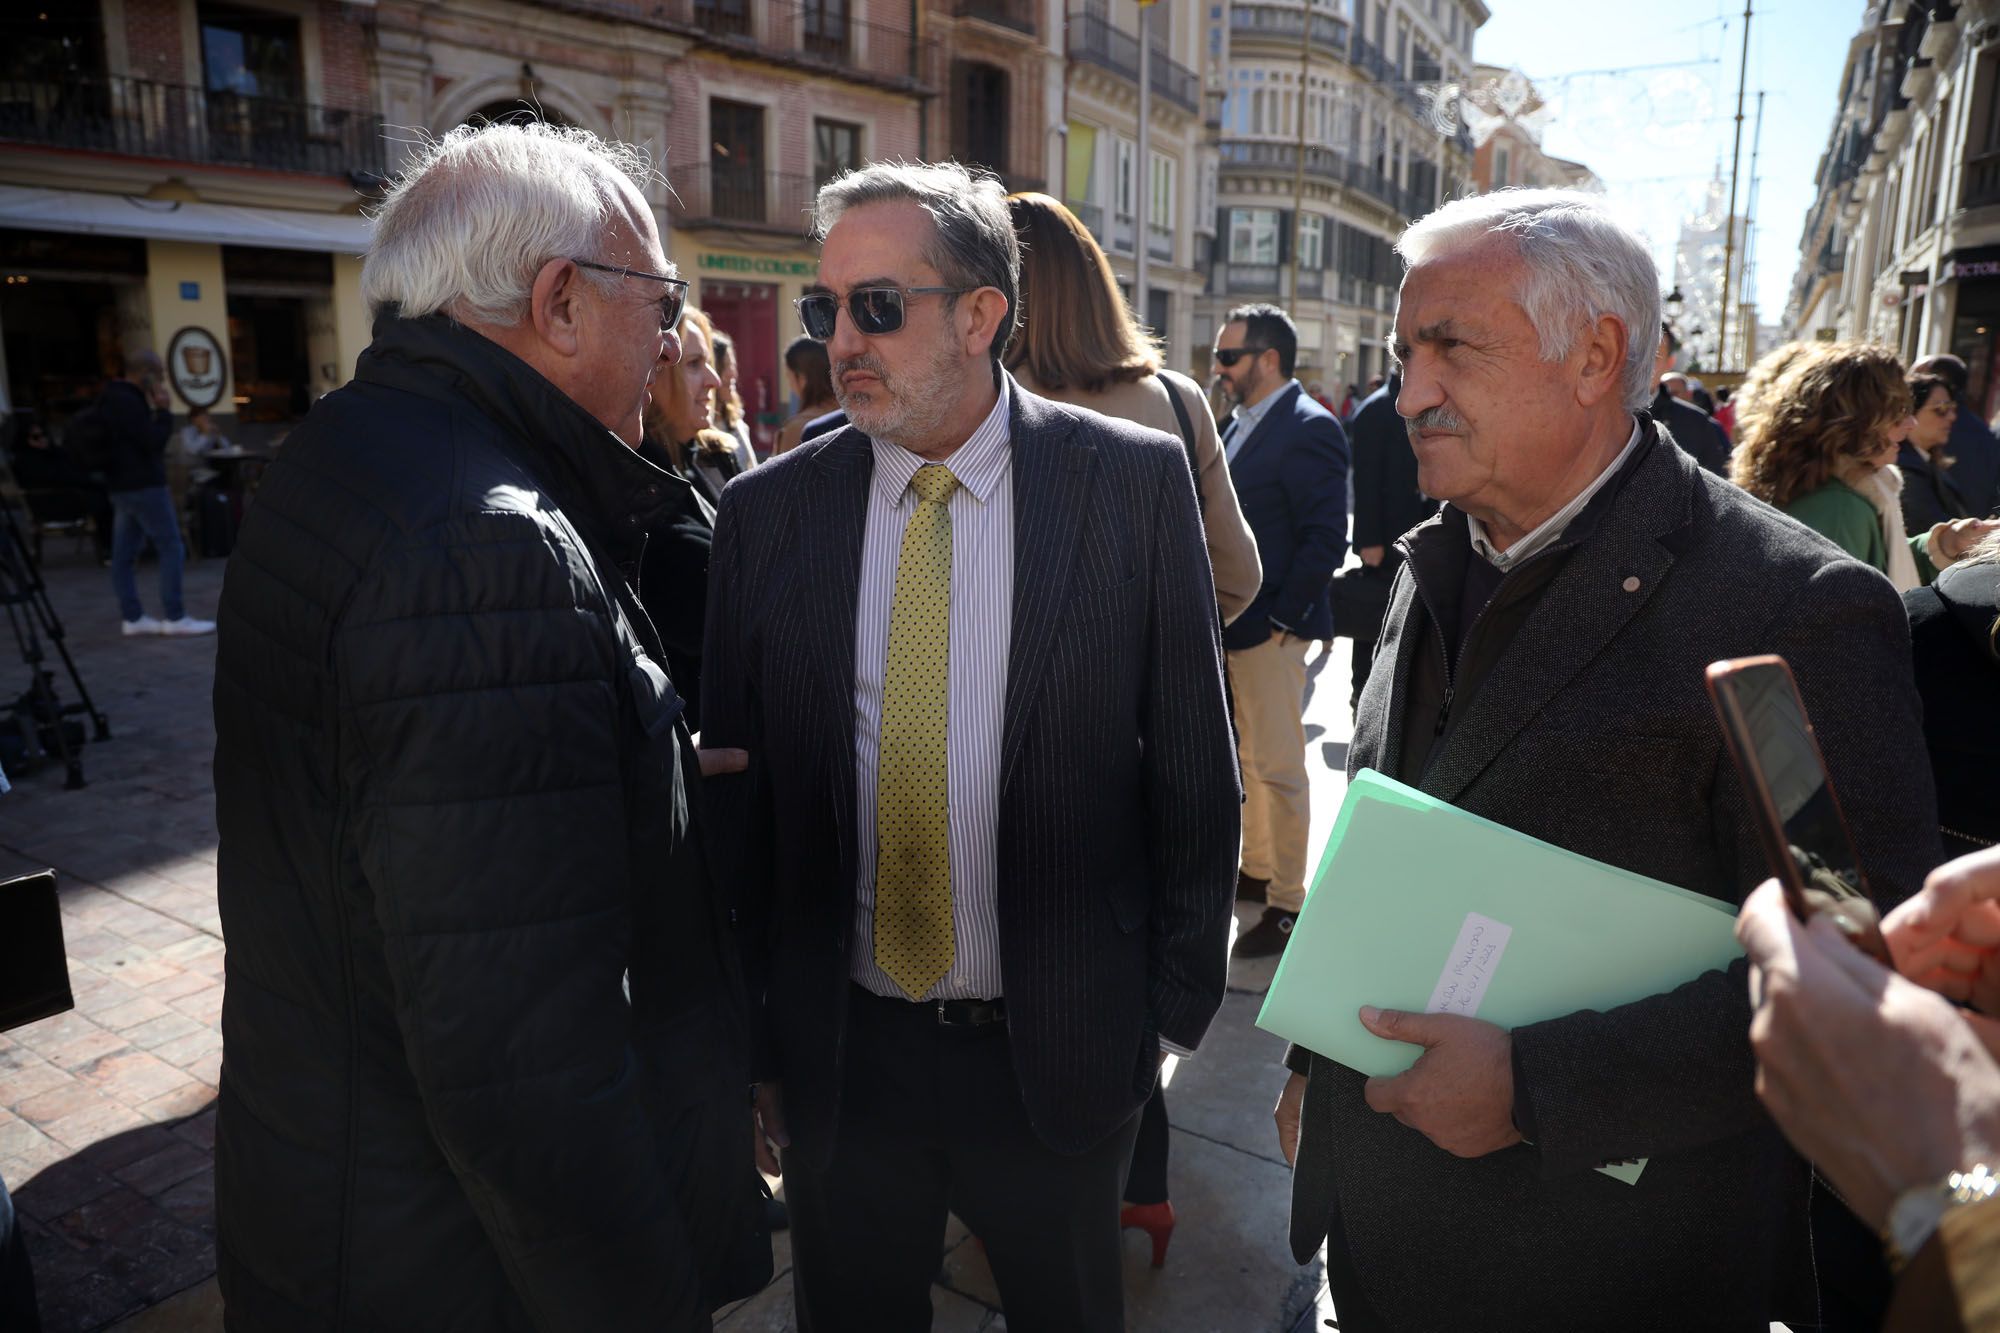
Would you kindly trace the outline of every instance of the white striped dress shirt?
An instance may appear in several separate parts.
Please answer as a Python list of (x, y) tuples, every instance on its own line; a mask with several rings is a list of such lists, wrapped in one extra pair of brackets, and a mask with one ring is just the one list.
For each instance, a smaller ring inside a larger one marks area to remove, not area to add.
[[(1009, 427), (1012, 380), (1003, 374), (997, 404), (969, 439), (944, 462), (960, 483), (948, 502), (952, 545), (948, 647), (947, 795), (955, 951), (953, 965), (924, 999), (988, 999), (1002, 996), (996, 893), (1000, 759), (1010, 647), (1014, 572), (1014, 518)], [(857, 608), (854, 692), (858, 863), (852, 979), (876, 994), (905, 999), (900, 989), (874, 962), (872, 929), (875, 885), (878, 746), (891, 612), (903, 536), (917, 500), (908, 483), (925, 460), (896, 444), (873, 439), (873, 475), (868, 496)]]

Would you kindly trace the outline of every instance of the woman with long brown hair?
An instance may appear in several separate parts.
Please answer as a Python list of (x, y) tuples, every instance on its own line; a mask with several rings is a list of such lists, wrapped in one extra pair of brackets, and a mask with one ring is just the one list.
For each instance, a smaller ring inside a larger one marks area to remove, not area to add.
[[(1243, 517), (1203, 391), (1187, 378), (1162, 369), (1158, 341), (1137, 323), (1118, 288), (1108, 260), (1083, 224), (1058, 201), (1042, 193), (1011, 195), (1008, 204), (1022, 244), (1020, 322), (1003, 362), (1023, 387), (1036, 394), (1157, 429), (1183, 440), (1195, 475), (1221, 621), (1233, 620), (1257, 595), (1262, 577), (1255, 542)], [(1144, 1111), (1127, 1178), (1120, 1226), (1145, 1230), (1152, 1240), (1154, 1267), (1160, 1267), (1176, 1220), (1167, 1187), (1168, 1124), (1162, 1087), (1158, 1082)]]
[(1804, 353), (1769, 385), (1734, 457), (1732, 477), (1743, 489), (1789, 514), (1885, 574), (1903, 591), (1929, 582), (1978, 538), (1977, 529), (1942, 523), (1912, 537), (1903, 532), (1899, 496), (1902, 478), (1892, 465), (1901, 442), (1913, 427), (1910, 396), (1902, 367), (1892, 351), (1873, 343), (1830, 344)]
[(712, 401), (724, 385), (714, 361), (715, 330), (704, 313), (690, 306), (684, 313), (680, 329), (682, 353), (679, 363), (660, 368), (645, 415), (646, 438), (657, 445), (661, 457), (653, 460), (690, 481), (712, 507), (719, 503), (723, 486), (753, 463), (735, 433), (715, 428), (711, 419)]
[(1183, 440), (1195, 465), (1200, 503), (1220, 614), (1226, 625), (1257, 596), (1262, 577), (1254, 539), (1242, 515), (1204, 393), (1190, 378), (1163, 369), (1158, 339), (1137, 322), (1119, 290), (1110, 263), (1086, 227), (1062, 204), (1044, 193), (1011, 195), (1009, 204), (1022, 245), (1020, 323), (1004, 358), (1007, 369), (1032, 393), (1160, 430)]

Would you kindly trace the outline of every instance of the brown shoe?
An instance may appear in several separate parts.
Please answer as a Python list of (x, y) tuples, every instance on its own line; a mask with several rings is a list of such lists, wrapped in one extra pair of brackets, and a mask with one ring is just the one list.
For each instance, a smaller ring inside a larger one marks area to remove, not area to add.
[(1237, 939), (1233, 952), (1235, 958), (1257, 958), (1281, 955), (1284, 950), (1297, 920), (1297, 914), (1268, 906), (1260, 921)]
[(1265, 903), (1269, 879), (1252, 877), (1240, 869), (1236, 885), (1235, 900), (1240, 902)]

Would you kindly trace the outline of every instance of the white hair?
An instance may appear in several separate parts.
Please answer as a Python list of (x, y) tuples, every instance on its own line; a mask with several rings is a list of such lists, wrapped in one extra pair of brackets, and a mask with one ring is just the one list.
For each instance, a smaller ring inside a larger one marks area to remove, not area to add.
[(1517, 298), (1536, 331), (1545, 362), (1567, 357), (1581, 328), (1607, 314), (1621, 321), (1629, 341), (1622, 380), (1625, 407), (1638, 411), (1652, 399), (1655, 390), (1652, 371), (1662, 323), (1658, 273), (1644, 240), (1617, 219), (1600, 196), (1575, 190), (1513, 188), (1452, 201), (1409, 226), (1394, 247), (1411, 268), (1444, 251), (1460, 249), (1488, 235), (1505, 234), (1514, 239), (1527, 271)]
[[(586, 129), (530, 121), (460, 126), (425, 147), (411, 167), (390, 187), (375, 214), (374, 236), (361, 278), (362, 294), (373, 316), (390, 310), (411, 319), (441, 312), (472, 323), (512, 325), (524, 317), (537, 273), (551, 258), (598, 258), (611, 227), (631, 220), (635, 197), (653, 175), (647, 155), (636, 146), (602, 139)], [(587, 279), (607, 286), (617, 278), (585, 270)]]

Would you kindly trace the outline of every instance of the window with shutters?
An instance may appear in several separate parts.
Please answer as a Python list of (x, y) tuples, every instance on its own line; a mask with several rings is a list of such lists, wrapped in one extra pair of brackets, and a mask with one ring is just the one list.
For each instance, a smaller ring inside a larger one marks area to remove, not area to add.
[(1234, 208), (1230, 211), (1228, 262), (1235, 264), (1276, 264), (1279, 260), (1280, 214), (1278, 210), (1242, 208)]

